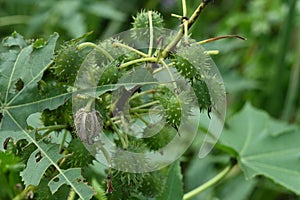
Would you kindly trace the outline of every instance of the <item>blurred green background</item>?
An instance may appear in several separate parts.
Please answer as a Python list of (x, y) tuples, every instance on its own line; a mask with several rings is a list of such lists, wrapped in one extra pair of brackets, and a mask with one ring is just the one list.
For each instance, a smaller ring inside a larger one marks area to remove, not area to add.
[[(234, 1), (216, 0), (207, 7), (191, 30), (193, 38), (200, 40), (212, 37), (229, 34), (236, 34), (246, 37), (248, 41), (242, 41), (234, 39), (228, 39), (207, 44), (204, 48), (214, 50), (220, 50), (220, 54), (213, 57), (225, 81), (228, 94), (229, 115), (239, 109), (248, 100), (257, 107), (264, 109), (274, 116), (293, 122), (300, 122), (299, 70), (300, 66), (300, 2), (295, 0), (258, 0), (246, 1), (238, 0)], [(2, 38), (16, 31), (28, 38), (48, 37), (53, 32), (59, 32), (61, 42), (81, 35), (89, 31), (95, 31), (88, 39), (92, 41), (100, 40), (130, 28), (133, 16), (142, 9), (152, 9), (157, 10), (163, 14), (166, 28), (175, 29), (179, 26), (179, 20), (171, 16), (171, 13), (182, 14), (181, 0), (133, 0), (124, 2), (123, 0), (60, 0), (0, 0), (0, 33)], [(186, 1), (189, 15), (197, 7), (199, 1)]]
[[(225, 82), (228, 100), (228, 117), (237, 111), (248, 101), (258, 108), (265, 110), (273, 116), (291, 123), (300, 124), (300, 88), (299, 84), (300, 70), (300, 1), (294, 0), (256, 0), (248, 1), (238, 0), (232, 1), (217, 0), (209, 4), (191, 30), (192, 37), (197, 40), (201, 40), (213, 37), (230, 34), (237, 34), (247, 38), (246, 42), (236, 39), (227, 39), (205, 44), (204, 47), (209, 50), (219, 50), (220, 54), (212, 56)], [(165, 20), (165, 27), (171, 29), (177, 29), (180, 22), (177, 18), (171, 17), (171, 13), (182, 15), (181, 0), (134, 0), (128, 1), (118, 0), (9, 0), (0, 0), (0, 40), (15, 31), (29, 38), (47, 38), (54, 32), (59, 32), (61, 42), (80, 36), (89, 31), (94, 31), (92, 35), (87, 38), (90, 42), (103, 39), (131, 28), (132, 18), (139, 10), (157, 10), (162, 13)], [(193, 12), (201, 0), (187, 0), (187, 8), (189, 15)], [(254, 183), (250, 181), (245, 183), (245, 187), (253, 187)], [(208, 164), (203, 166), (203, 170), (212, 170)], [(195, 165), (200, 172), (199, 164)], [(210, 159), (207, 163), (214, 162)], [(236, 184), (232, 181), (232, 187)], [(225, 192), (221, 189), (220, 193)], [(226, 189), (230, 188), (230, 184)]]

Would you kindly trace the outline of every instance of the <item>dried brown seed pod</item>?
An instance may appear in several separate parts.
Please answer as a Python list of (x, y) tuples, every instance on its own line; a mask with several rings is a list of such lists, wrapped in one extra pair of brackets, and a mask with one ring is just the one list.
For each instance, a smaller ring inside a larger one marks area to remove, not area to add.
[(90, 145), (94, 143), (97, 138), (98, 140), (103, 129), (103, 120), (102, 116), (99, 111), (96, 110), (86, 111), (83, 107), (76, 112), (74, 120), (76, 131), (78, 135), (83, 142), (85, 142)]

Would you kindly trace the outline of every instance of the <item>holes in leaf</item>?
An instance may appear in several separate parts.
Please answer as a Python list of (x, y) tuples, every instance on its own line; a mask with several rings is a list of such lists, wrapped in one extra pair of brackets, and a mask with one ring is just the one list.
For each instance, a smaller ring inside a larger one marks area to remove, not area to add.
[(18, 91), (22, 90), (24, 86), (24, 82), (20, 79), (18, 79), (17, 84), (16, 82), (15, 87), (16, 91)]
[(76, 178), (76, 180), (75, 181), (79, 183), (83, 183), (85, 180), (85, 179), (81, 177), (82, 178)]
[(37, 162), (39, 162), (42, 158), (41, 152), (38, 152), (35, 156), (36, 163)]
[(9, 138), (6, 138), (3, 144), (3, 148), (6, 150), (9, 142), (11, 138), (12, 137), (7, 137)]
[(57, 177), (52, 180), (55, 182), (59, 182), (59, 178)]

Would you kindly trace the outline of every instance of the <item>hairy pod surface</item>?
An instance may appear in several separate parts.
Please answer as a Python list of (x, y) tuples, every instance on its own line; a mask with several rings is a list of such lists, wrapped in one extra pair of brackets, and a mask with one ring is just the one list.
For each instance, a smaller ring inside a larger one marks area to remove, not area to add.
[(96, 139), (100, 140), (100, 135), (102, 131), (103, 125), (103, 121), (100, 112), (96, 111), (97, 110), (87, 111), (83, 108), (80, 108), (76, 113), (74, 119), (75, 127), (78, 134), (78, 135), (82, 141), (87, 143), (88, 144), (92, 144), (94, 143)]

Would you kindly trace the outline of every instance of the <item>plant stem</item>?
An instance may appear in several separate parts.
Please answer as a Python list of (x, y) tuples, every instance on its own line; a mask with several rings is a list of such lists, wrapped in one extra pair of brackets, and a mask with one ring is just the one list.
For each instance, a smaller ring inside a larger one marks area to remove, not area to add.
[(115, 60), (114, 59), (106, 50), (95, 44), (91, 42), (86, 42), (82, 43), (77, 46), (78, 50), (81, 50), (87, 47), (91, 47), (95, 49), (99, 52), (104, 55), (111, 61)]
[(130, 109), (131, 112), (139, 110), (141, 108), (143, 108), (155, 105), (155, 104), (159, 104), (161, 102), (157, 100), (155, 101), (141, 105)]
[[(184, 21), (182, 21), (184, 29), (184, 39), (185, 43), (188, 43), (188, 20), (184, 18), (181, 19)], [(186, 0), (182, 0), (183, 18), (184, 17), (188, 16), (187, 15), (187, 11)]]
[(86, 112), (90, 112), (91, 110), (92, 104), (93, 104), (95, 100), (93, 98), (89, 99), (89, 100), (86, 105), (84, 109)]
[(185, 18), (187, 15), (187, 11), (186, 0), (182, 0), (182, 3), (183, 15)]
[(50, 131), (61, 129), (63, 129), (67, 127), (66, 125), (54, 125), (52, 126), (48, 126), (44, 127), (36, 128), (36, 131), (47, 130), (52, 130)]
[(68, 131), (67, 133), (67, 130), (64, 130), (64, 134), (61, 142), (59, 148), (59, 152), (61, 152), (64, 146), (64, 145)]
[(153, 57), (147, 57), (149, 58), (145, 58), (137, 59), (124, 63), (119, 66), (119, 69), (122, 69), (127, 67), (133, 64), (141, 62), (156, 62), (157, 60), (157, 58)]
[(122, 43), (116, 42), (114, 42), (113, 45), (114, 46), (122, 47), (126, 49), (136, 53), (142, 56), (142, 57), (146, 57), (144, 58), (148, 57), (148, 55), (134, 48)]
[[(181, 39), (184, 34), (184, 28), (182, 25), (181, 27), (177, 33), (177, 35), (175, 37), (164, 50), (162, 53), (162, 58), (166, 58), (171, 50), (174, 48)], [(194, 24), (196, 20), (199, 16), (208, 3), (208, 1), (206, 2), (201, 2), (198, 7), (194, 12), (190, 18), (188, 20), (187, 25), (188, 29)], [(184, 17), (186, 17), (185, 15)]]
[(219, 54), (219, 50), (208, 50), (203, 52), (206, 53), (208, 55), (218, 55)]
[(37, 127), (36, 131), (47, 130), (45, 133), (43, 133), (40, 139), (41, 140), (45, 139), (49, 134), (56, 130), (58, 130), (63, 129), (67, 127), (66, 125), (52, 125), (54, 126), (50, 126), (38, 128)]
[(146, 125), (148, 126), (151, 124), (146, 120), (142, 117), (142, 116), (135, 112), (134, 115), (139, 119)]
[(123, 134), (122, 135), (113, 121), (113, 118), (108, 118), (110, 122), (110, 124), (111, 124), (114, 131), (115, 131), (119, 138), (121, 142), (122, 146), (123, 149), (127, 149), (127, 144), (124, 139)]
[(171, 80), (173, 84), (175, 90), (177, 87), (176, 82), (170, 69), (168, 65), (165, 63), (163, 59), (160, 59), (160, 63), (166, 68), (169, 74)]
[(225, 36), (220, 36), (212, 38), (211, 38), (197, 42), (197, 44), (203, 44), (211, 42), (222, 39), (229, 38), (237, 38), (243, 40), (247, 40), (247, 39), (241, 36), (237, 35), (223, 35)]
[(149, 57), (152, 55), (153, 41), (153, 37), (154, 39), (153, 34), (153, 28), (152, 15), (152, 11), (148, 11), (149, 25), (149, 29), (150, 39), (149, 44), (148, 55)]
[(177, 33), (177, 35), (175, 37), (163, 51), (161, 54), (161, 58), (163, 58), (163, 59), (167, 57), (172, 48), (174, 48), (181, 39), (183, 35), (183, 29), (181, 28)]
[(201, 185), (195, 189), (187, 193), (183, 196), (183, 199), (186, 200), (190, 199), (195, 196), (199, 194), (210, 187), (211, 187), (216, 184), (226, 176), (230, 171), (234, 165), (232, 162), (231, 164), (224, 168), (221, 172), (211, 179), (202, 185)]
[(179, 15), (172, 13), (171, 16), (173, 17), (177, 17), (175, 18), (181, 19), (182, 17), (183, 16)]
[(102, 144), (98, 144), (98, 146), (102, 152), (109, 165), (109, 168), (111, 172), (110, 166), (111, 167), (112, 166), (111, 159), (109, 152), (104, 148)]
[(147, 94), (152, 94), (158, 90), (155, 89), (152, 89), (144, 91), (137, 93), (135, 93), (132, 97), (131, 95), (130, 100), (132, 100)]

